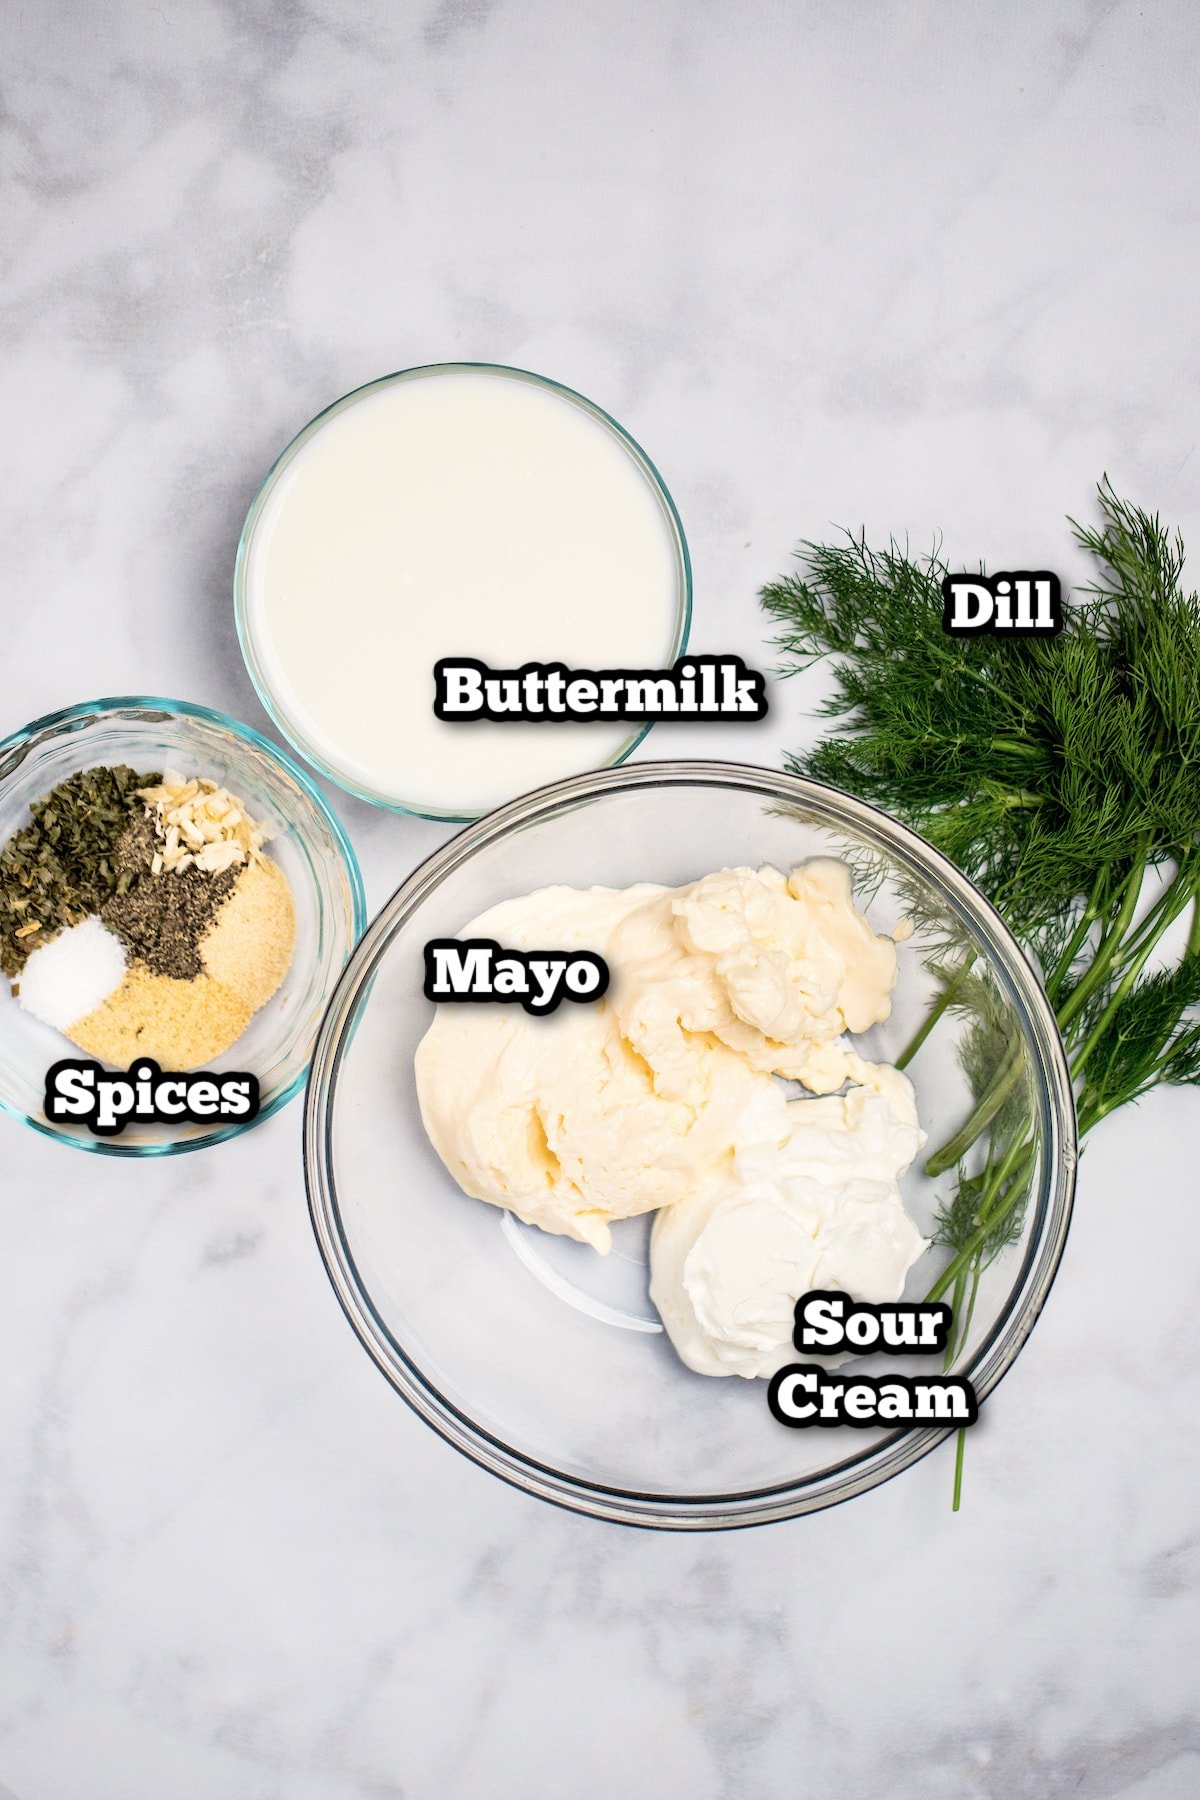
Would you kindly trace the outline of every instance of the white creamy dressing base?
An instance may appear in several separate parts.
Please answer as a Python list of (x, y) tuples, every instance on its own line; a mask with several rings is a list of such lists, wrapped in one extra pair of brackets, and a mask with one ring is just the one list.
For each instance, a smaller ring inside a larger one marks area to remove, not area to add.
[(472, 656), (500, 669), (553, 660), (574, 668), (669, 667), (676, 636), (681, 576), (676, 540), (659, 492), (624, 441), (576, 401), (501, 370), (463, 370), (415, 376), (373, 388), (327, 417), (288, 462), (267, 497), (246, 546), (246, 627), (268, 687), (289, 723), (335, 774), (358, 786), (429, 811), (476, 814), (531, 788), (612, 761), (638, 728), (625, 723), (448, 724), (433, 717), (434, 663), (442, 657)]
[[(844, 1040), (887, 1017), (897, 969), (894, 939), (877, 935), (853, 903), (847, 868), (819, 858), (784, 876), (774, 869), (721, 871), (678, 890), (643, 884), (626, 890), (549, 888), (494, 906), (462, 930), (516, 949), (591, 949), (605, 956), (613, 979), (605, 1000), (536, 1019), (509, 1005), (441, 1007), (416, 1054), (418, 1096), (430, 1140), (461, 1188), (541, 1228), (608, 1250), (612, 1221), (654, 1211), (650, 1295), (682, 1360), (703, 1374), (765, 1376), (791, 1359), (794, 1300), (813, 1287), (832, 1287), (877, 1304), (900, 1298), (908, 1270), (928, 1246), (904, 1209), (897, 1182), (924, 1140), (908, 1080), (889, 1066), (866, 1063)], [(821, 1098), (793, 1098), (776, 1076), (785, 1076)]]

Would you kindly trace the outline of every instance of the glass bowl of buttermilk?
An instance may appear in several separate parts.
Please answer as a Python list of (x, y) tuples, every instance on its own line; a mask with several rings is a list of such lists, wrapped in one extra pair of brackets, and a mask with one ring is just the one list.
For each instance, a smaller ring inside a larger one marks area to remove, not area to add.
[[(280, 1109), (302, 1086), (322, 1012), (366, 920), (362, 882), (354, 850), (315, 784), (290, 756), (245, 724), (201, 706), (151, 696), (97, 699), (38, 719), (0, 742), (0, 997), (0, 1107), (41, 1133), (82, 1149), (123, 1156), (159, 1155), (195, 1149), (228, 1138)], [(157, 1082), (170, 1073), (190, 1076), (182, 1085)]]
[[(913, 1464), (957, 1428), (939, 1401), (897, 1425), (895, 1411), (796, 1429), (770, 1399), (792, 1365), (819, 1368), (821, 1395), (848, 1374), (893, 1393), (919, 1378), (969, 1384), (982, 1403), (1014, 1361), (1043, 1305), (1066, 1241), (1077, 1145), (1070, 1081), (1056, 1026), (1036, 974), (989, 903), (923, 840), (866, 805), (805, 779), (731, 763), (633, 764), (545, 786), (469, 826), (406, 879), (359, 942), (329, 1004), (313, 1054), (305, 1116), (305, 1175), (315, 1232), (335, 1292), (364, 1348), (400, 1395), (459, 1452), (531, 1494), (599, 1518), (663, 1529), (731, 1528), (792, 1517), (861, 1494)], [(791, 1340), (796, 1300), (815, 1291), (878, 1306), (940, 1300), (954, 1310), (945, 1349), (802, 1356)], [(592, 977), (572, 953), (589, 952), (608, 972), (599, 995)], [(490, 1005), (463, 995), (493, 984)]]
[(644, 450), (605, 410), (570, 388), (528, 371), (492, 364), (444, 362), (392, 373), (341, 397), (317, 416), (282, 450), (251, 506), (239, 542), (234, 581), (235, 617), (244, 660), (262, 703), (284, 737), (322, 774), (372, 804), (435, 819), (462, 822), (545, 783), (625, 760), (651, 727), (625, 719), (557, 720), (552, 731), (535, 721), (450, 720), (434, 716), (434, 669), (440, 659), (468, 656), (500, 671), (543, 662), (581, 670), (651, 670), (670, 667), (686, 650), (691, 616), (691, 566), (682, 524), (666, 483)]

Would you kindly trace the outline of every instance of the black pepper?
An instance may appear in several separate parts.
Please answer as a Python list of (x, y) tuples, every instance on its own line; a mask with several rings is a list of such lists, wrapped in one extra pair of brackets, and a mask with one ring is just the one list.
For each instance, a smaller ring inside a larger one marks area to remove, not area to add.
[(188, 981), (203, 972), (198, 947), (212, 918), (233, 889), (240, 871), (236, 866), (215, 875), (193, 866), (180, 871), (151, 872), (152, 857), (161, 847), (152, 822), (143, 815), (132, 819), (116, 848), (116, 866), (120, 876), (128, 876), (124, 891), (115, 893), (101, 908), (101, 918), (124, 941), (130, 956), (154, 974)]

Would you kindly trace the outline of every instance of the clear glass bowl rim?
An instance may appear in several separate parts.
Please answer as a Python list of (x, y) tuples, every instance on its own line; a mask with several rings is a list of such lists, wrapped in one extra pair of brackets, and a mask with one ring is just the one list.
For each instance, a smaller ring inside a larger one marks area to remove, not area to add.
[[(675, 539), (682, 580), (674, 644), (669, 656), (672, 663), (687, 651), (692, 617), (693, 578), (690, 554), (678, 509), (661, 473), (638, 441), (607, 411), (582, 393), (539, 373), (508, 364), (478, 361), (451, 361), (411, 366), (380, 376), (340, 396), (311, 418), (282, 450), (265, 475), (247, 513), (239, 539), (234, 568), (234, 605), (236, 629), (245, 666), (260, 700), (273, 723), (298, 754), (329, 781), (366, 802), (386, 810), (445, 823), (468, 823), (483, 815), (439, 810), (403, 801), (354, 782), (328, 764), (279, 707), (258, 662), (248, 621), (246, 589), (249, 542), (274, 484), (293, 457), (326, 420), (377, 389), (405, 380), (478, 369), (530, 382), (566, 398), (593, 416), (627, 446), (658, 492)], [(651, 728), (652, 720), (641, 725), (600, 768), (618, 767), (630, 757)]]
[(359, 1003), (393, 937), (424, 898), (475, 852), (573, 803), (646, 787), (707, 785), (756, 792), (766, 799), (807, 809), (832, 827), (858, 827), (916, 875), (937, 880), (952, 912), (969, 928), (1006, 980), (1029, 1045), (1042, 1135), (1041, 1180), (1029, 1204), (1033, 1223), (1010, 1299), (968, 1366), (956, 1371), (972, 1380), (982, 1403), (1011, 1367), (1043, 1308), (1062, 1256), (1071, 1218), (1077, 1158), (1076, 1118), (1069, 1069), (1056, 1020), (1035, 970), (991, 904), (965, 876), (914, 832), (857, 799), (808, 779), (750, 765), (710, 761), (646, 762), (581, 775), (534, 791), (472, 823), (416, 868), (378, 913), (348, 962), (327, 1007), (311, 1060), (304, 1119), (304, 1164), (310, 1216), (329, 1279), (355, 1334), (392, 1386), (439, 1435), (480, 1466), (523, 1491), (574, 1511), (623, 1524), (674, 1530), (728, 1529), (776, 1521), (834, 1505), (879, 1485), (917, 1462), (953, 1434), (953, 1427), (903, 1431), (821, 1473), (798, 1482), (734, 1494), (672, 1498), (588, 1482), (538, 1462), (484, 1430), (437, 1390), (391, 1335), (360, 1280), (339, 1212), (332, 1157), (332, 1125), (338, 1077)]
[[(358, 859), (342, 825), (310, 775), (287, 751), (248, 725), (216, 709), (196, 703), (155, 696), (135, 695), (103, 697), (75, 704), (41, 716), (0, 739), (0, 783), (19, 766), (42, 739), (108, 713), (159, 712), (198, 719), (224, 729), (280, 765), (312, 801), (330, 829), (345, 869), (352, 898), (354, 938), (361, 939), (367, 920), (365, 893)], [(249, 1121), (232, 1123), (188, 1140), (158, 1144), (124, 1145), (117, 1139), (83, 1139), (59, 1133), (50, 1122), (32, 1116), (0, 1096), (0, 1110), (53, 1141), (90, 1153), (131, 1158), (184, 1154), (227, 1140), (271, 1117), (296, 1096), (308, 1079), (307, 1065)]]

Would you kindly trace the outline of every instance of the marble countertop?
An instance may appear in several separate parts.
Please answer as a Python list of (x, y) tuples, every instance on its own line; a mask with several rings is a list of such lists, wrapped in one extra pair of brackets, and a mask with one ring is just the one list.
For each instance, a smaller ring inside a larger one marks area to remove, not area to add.
[[(322, 403), (383, 370), (440, 358), (496, 359), (542, 370), (600, 400), (646, 445), (674, 489), (695, 556), (696, 645), (764, 657), (756, 588), (785, 566), (795, 540), (843, 523), (1003, 564), (1078, 570), (1065, 527), (1102, 473), (1179, 524), (1197, 549), (1196, 167), (1200, 14), (1184, 4), (859, 4), (495, 0), (45, 3), (5, 8), (0, 528), (4, 545), (0, 728), (97, 693), (174, 693), (264, 724), (231, 628), (231, 571), (239, 523), (272, 455)], [(965, 1511), (952, 1518), (948, 1453), (843, 1509), (725, 1537), (659, 1537), (566, 1516), (502, 1486), (443, 1446), (391, 1393), (346, 1328), (320, 1265), (304, 1207), (297, 1106), (214, 1153), (141, 1166), (77, 1157), (0, 1119), (0, 1794), (23, 1800), (595, 1800), (611, 1794), (766, 1800), (777, 1794), (907, 1800), (1048, 1796), (1180, 1800), (1199, 1791), (1200, 1445), (1186, 1374), (1200, 1298), (1200, 1214), (1191, 1202), (1200, 1098), (1173, 1092), (1108, 1126), (1087, 1151), (1067, 1258), (1041, 1324), (972, 1440)], [(445, 833), (339, 798), (376, 906)], [(805, 738), (815, 684), (782, 688), (764, 726), (677, 731), (668, 750), (771, 762)]]

